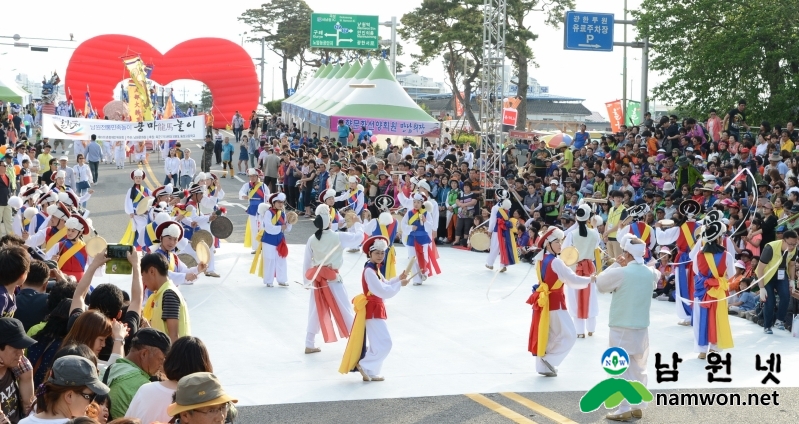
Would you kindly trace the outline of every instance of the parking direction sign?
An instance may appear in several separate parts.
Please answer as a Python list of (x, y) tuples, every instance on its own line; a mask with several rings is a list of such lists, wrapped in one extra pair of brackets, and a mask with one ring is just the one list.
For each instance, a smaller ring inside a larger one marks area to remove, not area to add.
[(613, 45), (614, 15), (609, 13), (596, 13), (590, 12), (568, 11), (565, 16), (564, 29), (564, 49), (571, 50), (606, 51), (613, 51)]
[(348, 15), (313, 13), (311, 17), (310, 32), (311, 30), (310, 48), (371, 50), (379, 48), (379, 40), (378, 31), (379, 21), (378, 16), (360, 15)]
[(287, 91), (287, 94), (288, 96), (292, 96), (296, 91), (295, 89), (291, 88), (290, 87)]

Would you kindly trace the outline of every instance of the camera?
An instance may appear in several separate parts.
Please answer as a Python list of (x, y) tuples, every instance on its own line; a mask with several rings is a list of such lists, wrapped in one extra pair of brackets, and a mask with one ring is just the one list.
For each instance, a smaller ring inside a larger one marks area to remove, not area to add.
[(107, 251), (106, 255), (108, 258), (121, 259), (126, 259), (128, 252), (132, 252), (132, 246), (128, 245), (114, 244), (107, 244)]

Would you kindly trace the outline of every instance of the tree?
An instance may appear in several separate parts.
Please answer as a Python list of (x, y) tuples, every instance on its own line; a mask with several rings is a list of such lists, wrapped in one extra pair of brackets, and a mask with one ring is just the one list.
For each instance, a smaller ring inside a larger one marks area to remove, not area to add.
[[(482, 66), (482, 27), (483, 23), (482, 0), (423, 0), (423, 4), (401, 18), (402, 26), (397, 30), (405, 40), (415, 40), (422, 54), (412, 55), (414, 62), (411, 67), (415, 72), (420, 65), (427, 65), (435, 59), (441, 56), (447, 75), (448, 83), (454, 96), (463, 105), (464, 114), (474, 129), (479, 130), (480, 126), (472, 109), (470, 99), (477, 86), (477, 82)], [(464, 60), (468, 62), (464, 67)]]
[(520, 103), (517, 109), (518, 113), (516, 129), (526, 131), (527, 113), (528, 68), (531, 63), (535, 65), (533, 52), (529, 43), (537, 39), (537, 35), (532, 32), (525, 22), (531, 12), (542, 12), (546, 14), (545, 24), (557, 28), (563, 20), (564, 12), (574, 8), (574, 0), (552, 0), (543, 2), (539, 0), (508, 0), (507, 5), (506, 38), (506, 55), (512, 62), (518, 80), (517, 87), (517, 96), (524, 100)]
[(747, 109), (756, 117), (747, 117), (750, 122), (758, 122), (756, 118), (767, 119), (773, 122), (784, 122), (794, 118), (797, 104), (795, 97), (799, 75), (799, 36), (796, 26), (798, 16), (795, 1), (784, 0), (729, 2), (710, 0), (689, 0), (678, 2), (670, 0), (644, 0), (639, 11), (634, 11), (633, 15), (638, 21), (638, 28), (642, 37), (648, 37), (653, 54), (649, 68), (669, 76), (663, 83), (654, 88), (652, 95), (687, 111), (694, 117), (705, 117), (710, 108), (718, 108), (720, 116), (734, 106), (741, 97), (747, 100)]
[(264, 105), (267, 110), (270, 114), (275, 115), (280, 114), (282, 109), (282, 103), (284, 99), (278, 99), (280, 100), (275, 100), (268, 102)]
[(299, 66), (294, 85), (290, 88), (297, 89), (303, 72), (303, 62), (302, 57), (310, 44), (310, 24), (312, 11), (304, 0), (273, 0), (269, 3), (262, 4), (260, 9), (248, 9), (237, 19), (252, 27), (251, 33), (259, 35), (248, 38), (247, 42), (260, 44), (262, 37), (268, 48), (280, 57), (282, 61), (281, 74), (284, 94), (288, 92), (289, 86), (289, 79), (287, 75), (288, 62), (296, 62)]
[(203, 111), (209, 111), (212, 105), (213, 105), (213, 101), (212, 94), (208, 88), (204, 83), (201, 94), (200, 105)]

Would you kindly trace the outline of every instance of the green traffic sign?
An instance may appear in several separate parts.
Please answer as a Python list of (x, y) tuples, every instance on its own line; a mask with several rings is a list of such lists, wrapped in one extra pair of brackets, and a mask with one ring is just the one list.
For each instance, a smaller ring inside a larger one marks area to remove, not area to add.
[(379, 48), (378, 24), (378, 16), (329, 14), (313, 13), (311, 17), (311, 23), (310, 28), (311, 32), (310, 43), (310, 48), (345, 49), (371, 50)]

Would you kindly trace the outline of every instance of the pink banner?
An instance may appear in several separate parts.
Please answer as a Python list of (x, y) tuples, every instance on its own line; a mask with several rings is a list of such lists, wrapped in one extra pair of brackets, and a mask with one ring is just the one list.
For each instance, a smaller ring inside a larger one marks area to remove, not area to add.
[(360, 130), (360, 127), (364, 126), (375, 134), (394, 135), (421, 136), (430, 134), (439, 129), (440, 122), (425, 122), (370, 118), (360, 118), (331, 116), (329, 122), (329, 127), (332, 132), (337, 131), (337, 124), (339, 119), (344, 120), (345, 125), (356, 130)]

